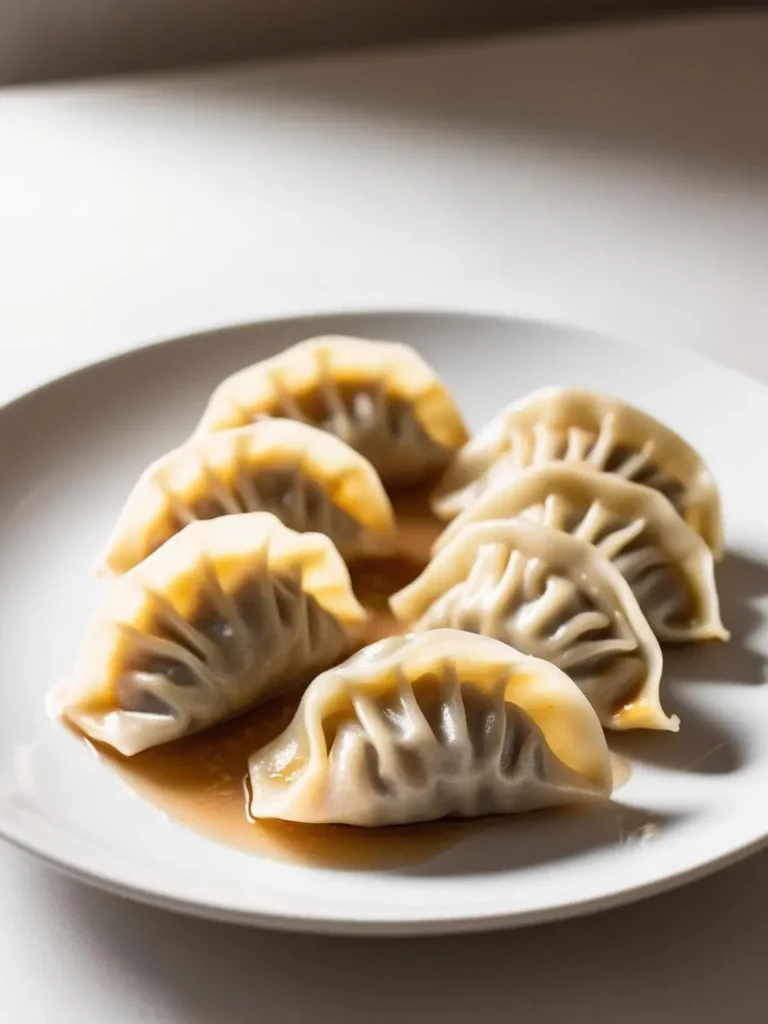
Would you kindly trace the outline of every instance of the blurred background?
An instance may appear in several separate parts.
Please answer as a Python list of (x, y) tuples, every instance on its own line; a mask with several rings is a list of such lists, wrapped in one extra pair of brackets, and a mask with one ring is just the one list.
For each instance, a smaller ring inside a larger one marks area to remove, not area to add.
[[(768, 16), (739, 13), (764, 4), (683, 0), (0, 0), (0, 84), (32, 83), (266, 57), (269, 63), (189, 74), (0, 89), (0, 403), (75, 367), (148, 342), (224, 324), (344, 310), (482, 310), (571, 325), (645, 344), (684, 346), (768, 381), (768, 131)], [(673, 894), (577, 922), (507, 934), (372, 944), (265, 933), (180, 918), (86, 889), (0, 843), (0, 1020), (13, 1024), (212, 1024), (252, 1024), (265, 1004), (285, 1024), (366, 1019), (367, 1024), (434, 1017), (446, 1024), (496, 1024), (509, 1018), (510, 992), (525, 1023), (603, 1024), (620, 1014), (622, 1024), (765, 1024), (768, 983), (763, 965), (768, 929), (768, 852)], [(740, 745), (711, 719), (683, 732), (683, 744), (719, 737), (712, 785), (739, 785)], [(745, 632), (768, 607), (760, 573), (733, 625)], [(491, 34), (491, 39), (384, 51), (385, 45)], [(273, 57), (359, 48), (361, 53), (272, 64)], [(49, 502), (42, 463), (31, 501)], [(541, 984), (544, 959), (559, 968), (552, 983)], [(63, 461), (54, 482), (72, 472)]]
[(746, 3), (711, 0), (304, 0), (299, 4), (276, 0), (0, 0), (0, 84), (108, 74), (371, 45), (482, 34), (517, 28), (523, 29), (719, 9), (731, 12), (766, 5), (758, 0)]

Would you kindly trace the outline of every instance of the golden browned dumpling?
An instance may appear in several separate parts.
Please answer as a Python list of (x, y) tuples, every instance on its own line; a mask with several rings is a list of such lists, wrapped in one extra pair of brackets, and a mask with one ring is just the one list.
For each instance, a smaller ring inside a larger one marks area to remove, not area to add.
[(137, 564), (190, 522), (243, 512), (262, 511), (274, 513), (287, 527), (302, 532), (320, 532), (331, 538), (347, 561), (362, 556), (386, 554), (393, 548), (394, 524), (392, 508), (377, 473), (365, 458), (334, 436), (293, 420), (264, 420), (246, 427), (197, 437), (153, 463), (140, 478), (124, 506), (102, 558), (102, 567), (118, 575)]
[(456, 456), (436, 491), (434, 506), (438, 514), (448, 520), (463, 511), (492, 488), (532, 465), (553, 461), (575, 463), (622, 477), (658, 490), (670, 500), (685, 521), (705, 540), (717, 558), (722, 554), (723, 543), (720, 501), (713, 477), (700, 456), (683, 438), (650, 416), (614, 397), (573, 389), (545, 388), (511, 404), (487, 424)]
[(294, 719), (282, 735), (250, 757), (251, 813), (256, 818), (280, 818), (301, 822), (380, 826), (458, 816), (519, 812), (549, 806), (607, 799), (612, 789), (611, 765), (603, 733), (594, 711), (576, 685), (554, 665), (521, 654), (499, 641), (457, 630), (441, 629), (422, 634), (390, 638), (363, 649), (345, 663), (320, 675), (308, 686)]
[(413, 483), (442, 470), (468, 436), (459, 410), (434, 370), (411, 348), (402, 344), (335, 336), (313, 338), (230, 376), (215, 390), (198, 428), (199, 435), (241, 426), (265, 417), (281, 417), (299, 420), (335, 434), (366, 457), (389, 486)]
[(75, 670), (54, 696), (57, 710), (89, 736), (129, 755), (211, 726), (300, 683), (344, 657), (353, 646), (367, 617), (352, 593), (348, 571), (331, 541), (323, 535), (292, 532), (269, 513), (251, 513), (192, 523), (128, 573), (110, 583), (104, 604), (87, 632)]

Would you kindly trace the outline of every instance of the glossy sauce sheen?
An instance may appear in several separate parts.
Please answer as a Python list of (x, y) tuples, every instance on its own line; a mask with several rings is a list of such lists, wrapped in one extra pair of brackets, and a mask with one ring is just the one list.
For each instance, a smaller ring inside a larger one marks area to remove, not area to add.
[[(277, 736), (289, 723), (301, 698), (301, 690), (262, 706), (236, 720), (128, 758), (99, 745), (97, 752), (134, 790), (174, 820), (210, 838), (249, 852), (320, 865), (364, 869), (425, 861), (483, 823), (451, 821), (377, 829), (358, 829), (345, 826), (307, 825), (276, 820), (249, 820), (247, 813), (247, 764), (250, 754)], [(426, 492), (407, 492), (393, 500), (398, 522), (399, 554), (392, 558), (361, 561), (352, 566), (351, 573), (356, 596), (371, 614), (363, 645), (402, 631), (388, 609), (388, 597), (412, 581), (429, 561), (431, 545), (444, 525), (429, 512)]]
[[(448, 821), (367, 830), (339, 825), (308, 825), (278, 820), (252, 820), (247, 813), (247, 766), (249, 755), (285, 730), (301, 699), (301, 689), (260, 707), (235, 720), (128, 758), (100, 745), (94, 745), (100, 757), (119, 773), (131, 788), (177, 822), (216, 841), (248, 852), (316, 865), (353, 869), (387, 868), (426, 861), (469, 834), (491, 826), (491, 819)], [(431, 545), (445, 525), (430, 513), (424, 492), (409, 492), (394, 499), (399, 535), (399, 554), (391, 558), (360, 561), (352, 567), (351, 574), (356, 595), (371, 617), (361, 646), (402, 631), (389, 610), (388, 597), (415, 579), (429, 561)], [(625, 783), (629, 775), (629, 761), (613, 755), (616, 787)]]

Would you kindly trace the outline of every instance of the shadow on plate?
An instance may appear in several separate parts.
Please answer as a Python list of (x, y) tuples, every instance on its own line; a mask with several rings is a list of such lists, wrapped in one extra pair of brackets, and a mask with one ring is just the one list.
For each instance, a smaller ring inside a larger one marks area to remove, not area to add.
[[(623, 804), (615, 800), (607, 804), (591, 807), (554, 809), (527, 814), (485, 819), (467, 823), (456, 822), (456, 843), (442, 855), (426, 862), (412, 865), (402, 865), (397, 869), (400, 874), (422, 877), (473, 875), (513, 871), (571, 859), (598, 849), (623, 846), (649, 841), (673, 827), (688, 815), (664, 812)], [(474, 836), (481, 838), (481, 842), (469, 843), (460, 841)]]
[(270, 837), (269, 856), (312, 867), (351, 872), (382, 872), (421, 877), (484, 874), (508, 871), (573, 858), (594, 849), (624, 845), (647, 839), (667, 830), (688, 815), (625, 805), (613, 798), (611, 803), (548, 809), (519, 815), (491, 816), (466, 820), (444, 819), (432, 822), (379, 828), (356, 828), (340, 825), (311, 825), (273, 821), (260, 822), (258, 827)]
[(668, 680), (664, 689), (663, 704), (667, 713), (679, 715), (681, 726), (679, 734), (646, 730), (609, 734), (608, 741), (612, 751), (633, 762), (651, 764), (677, 771), (717, 775), (735, 773), (747, 762), (748, 755), (746, 746), (735, 733), (720, 721), (702, 710), (690, 697), (695, 685)]
[(760, 683), (766, 681), (766, 653), (754, 647), (754, 634), (765, 616), (755, 605), (760, 598), (768, 598), (768, 565), (757, 561), (742, 553), (729, 551), (716, 571), (717, 586), (723, 623), (732, 634), (728, 643), (713, 642), (666, 647), (664, 652), (665, 664), (665, 678), (672, 680)]
[(681, 721), (680, 734), (637, 732), (610, 735), (611, 749), (636, 762), (653, 764), (674, 770), (710, 774), (727, 774), (737, 771), (747, 760), (746, 745), (722, 721), (704, 711), (694, 698), (699, 685), (713, 682), (759, 684), (766, 679), (766, 656), (754, 644), (753, 638), (764, 614), (755, 606), (758, 600), (768, 595), (768, 566), (739, 552), (728, 552), (716, 573), (723, 621), (732, 634), (728, 643), (712, 642), (666, 647), (664, 651), (663, 702), (666, 711), (678, 715)]

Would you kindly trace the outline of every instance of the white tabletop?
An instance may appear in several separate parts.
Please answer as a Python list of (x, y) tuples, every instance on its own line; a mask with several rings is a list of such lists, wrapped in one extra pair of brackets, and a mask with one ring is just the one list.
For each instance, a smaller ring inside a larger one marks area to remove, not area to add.
[[(562, 321), (637, 340), (692, 347), (768, 380), (768, 132), (768, 17), (753, 16), (515, 39), (287, 65), (0, 92), (0, 399), (60, 371), (133, 345), (222, 323), (293, 313), (361, 307), (456, 308), (507, 312)], [(266, 1021), (411, 1021), (429, 1013), (445, 1024), (507, 1020), (554, 1022), (756, 1022), (766, 1020), (767, 853), (707, 880), (633, 907), (565, 924), (481, 937), (403, 941), (322, 939), (264, 933), (184, 919), (89, 890), (2, 846), (0, 856), (0, 1021), (196, 1024)]]

